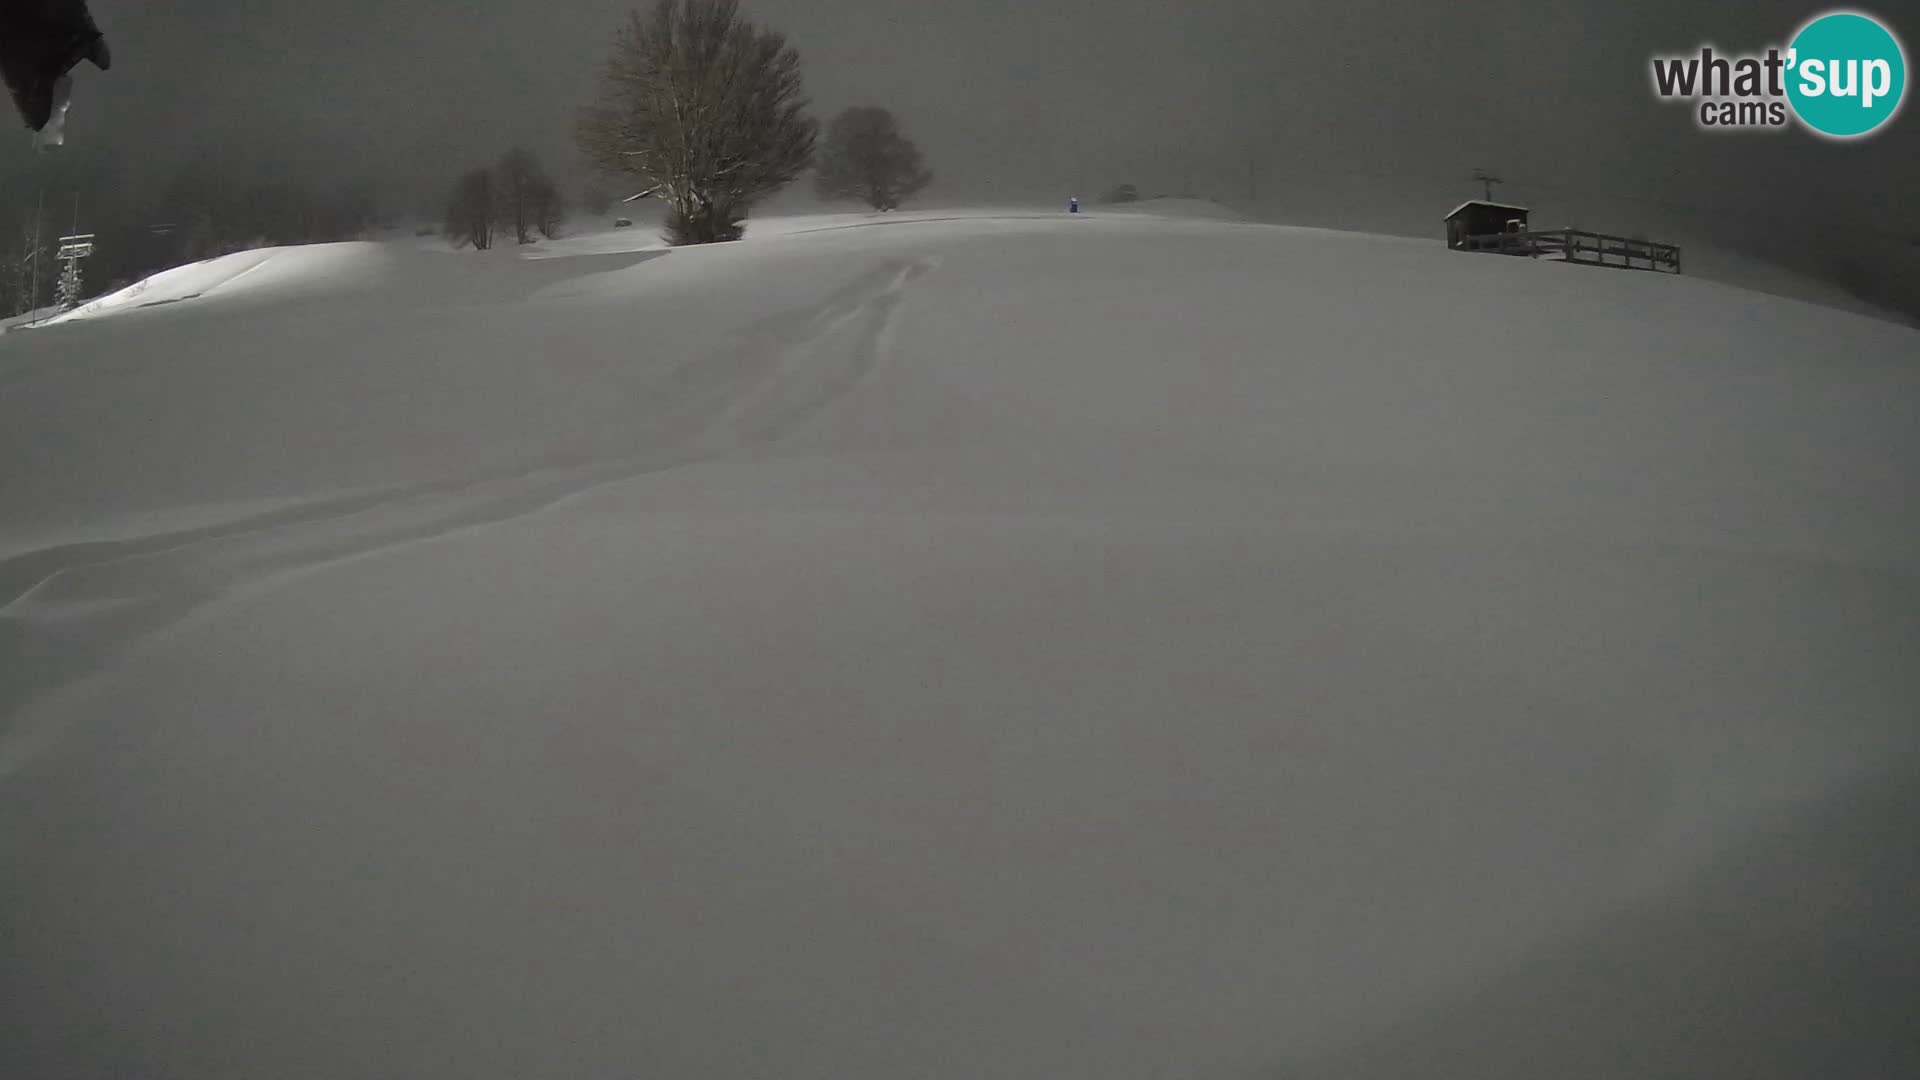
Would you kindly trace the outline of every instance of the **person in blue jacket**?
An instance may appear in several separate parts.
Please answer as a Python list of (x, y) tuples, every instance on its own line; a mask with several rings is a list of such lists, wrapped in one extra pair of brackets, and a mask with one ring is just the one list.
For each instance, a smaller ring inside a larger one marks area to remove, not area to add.
[(72, 87), (71, 72), (83, 59), (106, 71), (112, 60), (105, 40), (83, 0), (0, 0), (0, 73), (26, 126), (40, 135), (42, 145), (59, 145)]
[(1069, 212), (1076, 214), (1080, 212), (1080, 205), (1077, 197), (1071, 197), (1069, 201)]

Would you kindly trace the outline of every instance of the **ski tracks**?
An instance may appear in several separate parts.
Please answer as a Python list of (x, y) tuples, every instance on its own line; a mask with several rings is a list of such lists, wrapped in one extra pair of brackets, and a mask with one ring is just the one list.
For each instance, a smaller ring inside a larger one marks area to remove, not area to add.
[(860, 385), (885, 359), (901, 307), (912, 284), (938, 267), (937, 257), (885, 263), (835, 292), (820, 304), (760, 320), (726, 346), (673, 372), (675, 403), (629, 454), (612, 458), (553, 460), (510, 475), (495, 474), (330, 498), (218, 525), (121, 540), (52, 546), (0, 560), (0, 783), (58, 743), (56, 729), (29, 730), (19, 717), (38, 699), (99, 672), (118, 657), (229, 592), (285, 575), (523, 517), (594, 489), (775, 442), (796, 431)]
[(680, 378), (694, 383), (723, 379), (725, 403), (698, 441), (714, 455), (776, 442), (799, 429), (854, 389), (874, 371), (890, 346), (899, 310), (912, 283), (939, 267), (937, 257), (911, 261), (889, 262), (849, 284), (804, 318), (785, 314), (762, 322), (736, 347), (694, 369), (683, 369)]

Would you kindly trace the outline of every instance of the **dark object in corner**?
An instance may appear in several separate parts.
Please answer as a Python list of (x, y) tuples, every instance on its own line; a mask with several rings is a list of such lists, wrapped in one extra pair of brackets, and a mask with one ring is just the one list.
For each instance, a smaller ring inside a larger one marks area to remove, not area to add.
[(84, 59), (105, 71), (111, 64), (110, 50), (83, 0), (5, 0), (0, 5), (0, 70), (25, 125), (37, 132), (45, 128), (55, 112), (63, 79)]

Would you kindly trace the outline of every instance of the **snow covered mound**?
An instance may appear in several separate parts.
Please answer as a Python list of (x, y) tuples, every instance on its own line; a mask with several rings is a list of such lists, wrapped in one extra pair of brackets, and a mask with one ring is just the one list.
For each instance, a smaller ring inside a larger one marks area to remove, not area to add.
[(0, 344), (0, 1058), (18, 1076), (733, 1076), (973, 1078), (1891, 1076), (1920, 1074), (1913, 828), (1920, 823), (1920, 512), (1910, 495), (1920, 462), (1920, 332), (1703, 281), (1450, 253), (1436, 243), (1128, 213), (983, 212), (789, 218), (736, 245), (666, 252), (585, 239), (529, 259), (363, 246), (208, 263), (113, 306)]
[(266, 248), (244, 251), (163, 271), (121, 290), (96, 299), (54, 319), (49, 324), (90, 319), (109, 314), (219, 296), (222, 300), (246, 297), (276, 296), (297, 302), (363, 282), (367, 273), (389, 262), (384, 247), (369, 243), (340, 243), (291, 248)]

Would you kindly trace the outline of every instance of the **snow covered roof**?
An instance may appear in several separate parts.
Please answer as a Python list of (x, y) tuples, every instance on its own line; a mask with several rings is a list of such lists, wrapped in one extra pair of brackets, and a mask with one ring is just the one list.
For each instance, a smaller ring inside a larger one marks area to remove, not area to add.
[(1501, 203), (1484, 200), (1467, 200), (1446, 215), (1443, 220), (1451, 219), (1470, 206), (1483, 206), (1495, 209), (1517, 211), (1524, 213), (1530, 213), (1529, 207)]

